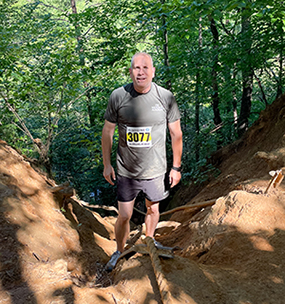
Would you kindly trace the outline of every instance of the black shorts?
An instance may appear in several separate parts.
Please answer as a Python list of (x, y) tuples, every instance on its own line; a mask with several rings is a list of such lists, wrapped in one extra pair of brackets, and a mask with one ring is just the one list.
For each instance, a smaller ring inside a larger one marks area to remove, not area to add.
[(133, 200), (136, 198), (140, 191), (142, 191), (147, 199), (152, 202), (158, 202), (168, 197), (169, 193), (169, 176), (164, 174), (160, 176), (152, 179), (133, 179), (118, 175), (117, 178), (117, 197), (119, 202), (128, 202)]

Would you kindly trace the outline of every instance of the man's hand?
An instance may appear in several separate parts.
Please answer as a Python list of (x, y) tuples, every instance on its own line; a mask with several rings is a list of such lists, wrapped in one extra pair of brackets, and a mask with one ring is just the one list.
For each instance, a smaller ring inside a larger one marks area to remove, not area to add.
[[(173, 159), (173, 167), (178, 168), (181, 166), (181, 160), (183, 147), (182, 134), (180, 123), (180, 119), (176, 121), (168, 124), (168, 126), (170, 133), (172, 145)], [(171, 188), (178, 184), (181, 179), (181, 172), (173, 169), (171, 169), (169, 177), (170, 177), (170, 180)]]
[(101, 138), (102, 146), (103, 162), (104, 166), (103, 175), (106, 180), (112, 185), (114, 185), (113, 179), (114, 180), (116, 179), (115, 172), (111, 164), (111, 154), (113, 141), (113, 137), (116, 125), (115, 123), (108, 122), (106, 119), (104, 125), (102, 132), (102, 140)]
[(116, 180), (115, 172), (113, 167), (110, 165), (105, 167), (104, 166), (103, 174), (104, 178), (112, 185), (114, 185), (113, 179), (114, 180)]
[(169, 176), (169, 182), (171, 186), (171, 188), (172, 188), (180, 182), (181, 178), (181, 172), (176, 171), (176, 170), (171, 169)]

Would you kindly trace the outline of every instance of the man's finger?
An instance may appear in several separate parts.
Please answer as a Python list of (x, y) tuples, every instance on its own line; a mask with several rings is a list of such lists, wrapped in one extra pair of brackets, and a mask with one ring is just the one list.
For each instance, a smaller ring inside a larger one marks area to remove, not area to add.
[(111, 177), (111, 175), (108, 175), (106, 178), (107, 181), (112, 185), (114, 185), (114, 183)]

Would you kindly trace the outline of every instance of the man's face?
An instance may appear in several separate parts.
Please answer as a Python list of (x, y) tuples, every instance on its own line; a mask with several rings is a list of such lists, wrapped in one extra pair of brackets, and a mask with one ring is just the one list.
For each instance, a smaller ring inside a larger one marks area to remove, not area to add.
[(156, 69), (152, 66), (152, 62), (150, 57), (145, 55), (138, 55), (133, 58), (133, 64), (131, 68), (129, 70), (131, 79), (132, 79), (134, 86), (135, 90), (139, 93), (147, 93), (150, 89), (152, 80), (154, 76), (155, 70)]

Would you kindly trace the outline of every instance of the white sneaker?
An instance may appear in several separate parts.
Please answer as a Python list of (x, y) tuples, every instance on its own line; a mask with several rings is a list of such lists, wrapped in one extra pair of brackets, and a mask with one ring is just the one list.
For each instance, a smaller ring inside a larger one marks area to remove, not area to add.
[(153, 239), (154, 240), (154, 244), (157, 249), (167, 250), (171, 250), (174, 248), (172, 247), (165, 246), (158, 242), (157, 240)]
[(117, 262), (121, 254), (121, 252), (117, 250), (117, 251), (114, 252), (111, 257), (109, 261), (106, 265), (106, 270), (109, 272), (113, 270), (116, 265)]
[(163, 245), (153, 238), (154, 244), (157, 249), (159, 249), (163, 248)]

